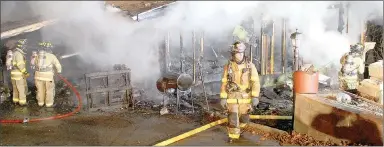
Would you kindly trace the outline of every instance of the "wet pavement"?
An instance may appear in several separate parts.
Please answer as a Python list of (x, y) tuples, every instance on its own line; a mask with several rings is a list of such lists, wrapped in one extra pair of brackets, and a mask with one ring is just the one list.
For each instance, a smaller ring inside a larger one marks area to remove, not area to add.
[[(153, 145), (157, 143), (201, 126), (201, 121), (196, 117), (172, 114), (160, 116), (158, 111), (146, 110), (122, 110), (119, 112), (107, 112), (91, 113), (83, 112), (67, 118), (22, 124), (1, 124), (1, 133), (0, 145), (59, 145), (63, 146), (100, 145), (110, 146), (135, 145)], [(260, 137), (247, 133), (243, 138), (232, 144), (227, 144), (227, 138), (225, 126), (217, 126), (170, 145), (237, 145), (246, 146), (269, 145), (279, 145), (274, 141), (266, 141), (260, 142)], [(12, 115), (8, 115), (1, 119), (20, 118), (24, 117), (22, 112), (29, 111), (25, 109), (23, 111), (13, 111)], [(33, 118), (48, 116), (54, 114), (41, 110), (40, 116), (33, 116)], [(16, 106), (14, 110), (23, 110), (22, 108)]]

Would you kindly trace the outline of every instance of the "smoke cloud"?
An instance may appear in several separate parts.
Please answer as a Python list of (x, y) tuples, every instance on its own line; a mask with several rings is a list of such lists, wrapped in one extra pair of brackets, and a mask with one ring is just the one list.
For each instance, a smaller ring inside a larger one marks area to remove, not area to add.
[(276, 55), (280, 55), (281, 37), (281, 21), (284, 17), (287, 21), (287, 48), (288, 54), (292, 54), (289, 35), (297, 29), (303, 34), (299, 53), (303, 57), (305, 62), (310, 62), (320, 66), (332, 61), (337, 64), (341, 55), (349, 51), (349, 44), (358, 43), (362, 20), (372, 19), (383, 15), (383, 1), (367, 2), (350, 2), (350, 8), (348, 20), (349, 30), (348, 34), (341, 34), (337, 32), (338, 18), (338, 9), (327, 9), (330, 5), (340, 3), (331, 1), (317, 2), (294, 2), (244, 1), (217, 1), (213, 2), (207, 1), (181, 1), (167, 9), (164, 16), (151, 20), (136, 22), (117, 13), (108, 12), (104, 8), (104, 2), (90, 1), (72, 1), (58, 2), (41, 1), (37, 2), (28, 2), (35, 13), (40, 14), (47, 18), (55, 18), (60, 19), (60, 23), (43, 33), (43, 37), (58, 40), (73, 51), (80, 52), (83, 60), (101, 67), (106, 67), (118, 63), (123, 63), (132, 69), (134, 81), (142, 82), (151, 79), (157, 79), (159, 74), (158, 47), (162, 42), (167, 31), (171, 32), (171, 47), (174, 51), (179, 50), (179, 32), (184, 33), (184, 45), (191, 53), (191, 31), (204, 32), (207, 44), (217, 42), (223, 44), (220, 50), (224, 52), (231, 43), (231, 35), (234, 27), (250, 16), (255, 20), (255, 32), (260, 33), (261, 20), (274, 20), (276, 24)]

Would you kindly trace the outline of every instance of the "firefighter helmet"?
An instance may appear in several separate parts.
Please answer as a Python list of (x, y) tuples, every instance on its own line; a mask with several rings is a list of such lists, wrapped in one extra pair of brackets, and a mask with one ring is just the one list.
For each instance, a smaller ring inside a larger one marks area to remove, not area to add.
[(231, 52), (236, 53), (243, 53), (244, 52), (246, 48), (245, 44), (239, 41), (236, 41), (232, 46)]
[(350, 49), (352, 53), (362, 53), (363, 49), (363, 45), (362, 45), (359, 43), (356, 44), (352, 46), (351, 47)]
[(22, 50), (24, 52), (26, 52), (27, 39), (22, 39), (18, 40), (16, 44), (16, 48)]
[(51, 53), (52, 51), (53, 46), (51, 42), (50, 42), (43, 41), (39, 43), (39, 45), (41, 48), (41, 49), (46, 51), (47, 52)]

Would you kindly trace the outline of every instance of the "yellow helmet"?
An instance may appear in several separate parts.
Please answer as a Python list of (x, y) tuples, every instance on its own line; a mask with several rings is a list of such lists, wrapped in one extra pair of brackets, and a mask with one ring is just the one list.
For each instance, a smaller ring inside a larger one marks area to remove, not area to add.
[(43, 41), (39, 43), (39, 46), (41, 46), (43, 50), (48, 51), (46, 52), (50, 52), (53, 47), (52, 43), (51, 42), (47, 42)]

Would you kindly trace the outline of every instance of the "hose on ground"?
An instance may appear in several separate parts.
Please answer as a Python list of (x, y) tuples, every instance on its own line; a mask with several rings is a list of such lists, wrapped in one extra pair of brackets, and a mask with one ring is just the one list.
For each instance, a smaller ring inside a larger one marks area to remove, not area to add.
[[(182, 134), (172, 138), (166, 140), (156, 144), (153, 146), (166, 146), (173, 143), (191, 136), (208, 129), (215, 126), (222, 124), (228, 121), (227, 117), (222, 119), (218, 120), (205, 125), (195, 129)], [(285, 116), (267, 115), (250, 115), (250, 119), (277, 119), (288, 120), (292, 120), (292, 116)]]
[[(79, 93), (75, 87), (62, 76), (63, 75), (58, 74), (58, 77), (66, 83), (66, 85), (70, 87), (71, 89), (75, 94), (77, 98), (78, 102), (77, 108), (73, 111), (65, 114), (61, 114), (49, 117), (39, 118), (30, 119), (28, 122), (37, 122), (45, 120), (48, 120), (59, 119), (71, 116), (76, 113), (80, 111), (81, 109), (82, 104), (81, 97)], [(22, 119), (18, 119), (14, 120), (0, 120), (0, 123), (22, 123), (25, 121)]]

